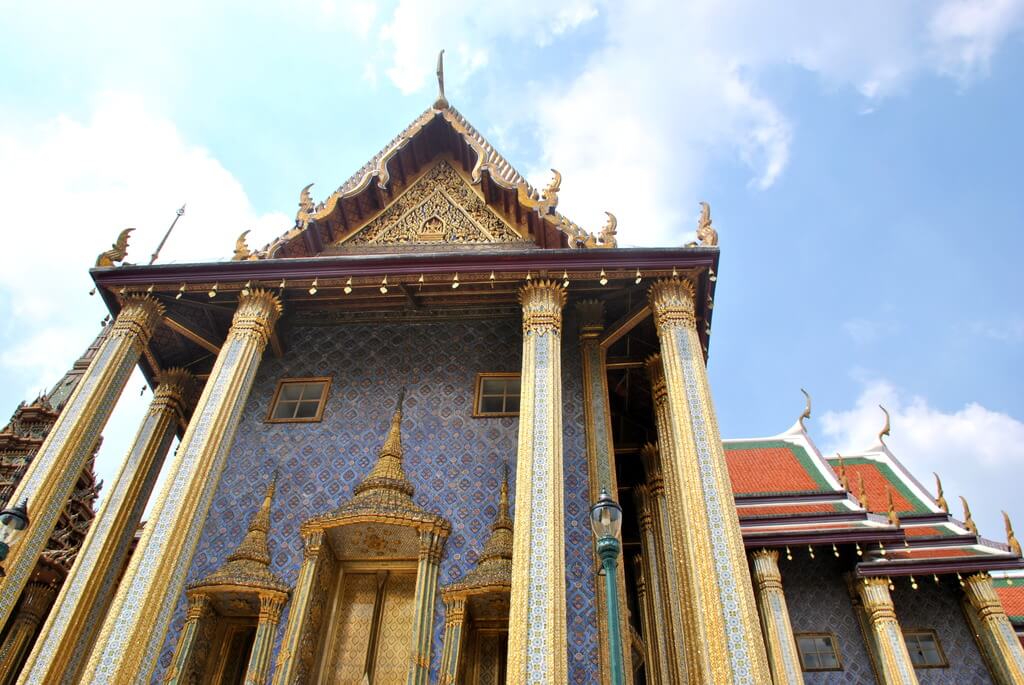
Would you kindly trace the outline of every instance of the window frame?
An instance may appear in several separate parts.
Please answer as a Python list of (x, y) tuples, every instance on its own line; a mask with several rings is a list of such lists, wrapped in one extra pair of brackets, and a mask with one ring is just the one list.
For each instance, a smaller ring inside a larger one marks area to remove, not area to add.
[[(522, 394), (521, 389), (522, 387), (521, 372), (480, 372), (476, 374), (472, 416), (475, 418), (486, 418), (519, 417), (521, 410), (521, 403), (520, 406), (520, 411), (510, 412), (485, 412), (481, 411), (481, 401), (483, 397), (482, 389), (485, 380), (496, 379), (518, 379), (520, 382), (520, 390), (519, 397), (521, 402)], [(503, 397), (509, 397), (506, 393)]]
[(904, 642), (907, 646), (908, 655), (911, 651), (910, 645), (907, 642), (908, 636), (918, 634), (930, 635), (936, 647), (936, 651), (942, 663), (934, 664), (925, 664), (919, 665), (913, 663), (913, 658), (911, 655), (911, 661), (915, 669), (926, 669), (949, 668), (949, 662), (937, 633), (934, 629), (926, 628), (910, 628), (902, 631)]
[[(833, 672), (845, 670), (841, 653), (838, 646), (838, 640), (836, 634), (831, 632), (794, 632), (794, 641), (796, 644), (802, 672)], [(812, 668), (807, 666), (804, 659), (804, 652), (800, 647), (800, 638), (829, 638), (832, 646), (832, 651), (837, 663), (836, 667), (824, 667)]]
[[(323, 414), (333, 381), (333, 374), (328, 376), (304, 377), (285, 377), (279, 378), (265, 419), (265, 423), (317, 423), (322, 421)], [(274, 415), (283, 389), (285, 385), (320, 382), (324, 384), (320, 397), (316, 415), (311, 417), (275, 418)]]

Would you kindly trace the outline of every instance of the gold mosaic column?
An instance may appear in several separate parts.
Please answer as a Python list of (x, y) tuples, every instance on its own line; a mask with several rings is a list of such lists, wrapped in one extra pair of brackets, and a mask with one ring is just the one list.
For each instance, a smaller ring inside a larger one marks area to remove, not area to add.
[(188, 681), (188, 676), (195, 649), (198, 628), (200, 623), (210, 617), (212, 613), (209, 596), (204, 594), (189, 596), (185, 622), (180, 632), (171, 666), (164, 678), (164, 685), (179, 685)]
[(434, 611), (439, 566), (445, 538), (436, 533), (423, 531), (420, 535), (420, 546), (413, 620), (414, 630), (412, 647), (413, 663), (410, 668), (407, 685), (426, 685), (429, 681), (429, 673)]
[(645, 362), (650, 381), (659, 443), (657, 448), (644, 448), (641, 453), (658, 513), (654, 520), (658, 536), (659, 565), (668, 597), (667, 605), (674, 629), (675, 662), (679, 665), (678, 682), (699, 685), (704, 682), (700, 674), (708, 669), (701, 643), (698, 590), (690, 570), (699, 561), (687, 557), (686, 528), (678, 513), (674, 521), (671, 512), (682, 512), (684, 506), (679, 471), (671, 466), (677, 462), (674, 451), (677, 442), (670, 416), (663, 366), (660, 354), (653, 354)]
[[(690, 647), (684, 627), (684, 601), (683, 578), (670, 534), (670, 524), (663, 477), (661, 467), (661, 454), (657, 445), (646, 444), (641, 449), (641, 455), (647, 475), (648, 505), (651, 516), (655, 555), (651, 573), (657, 573), (662, 595), (662, 604), (667, 623), (662, 630), (668, 634), (666, 645), (672, 676), (671, 682), (682, 684), (687, 682), (686, 652), (696, 650), (696, 645)], [(667, 402), (659, 355), (656, 361), (657, 369), (654, 375), (660, 380), (656, 403), (661, 402), (660, 410), (656, 405), (656, 416), (659, 411), (667, 424)]]
[(245, 685), (262, 685), (266, 683), (270, 668), (270, 659), (281, 611), (285, 600), (280, 594), (260, 595), (260, 610), (257, 628), (244, 681)]
[(640, 612), (641, 627), (643, 632), (645, 661), (644, 660), (646, 682), (650, 685), (662, 685), (659, 657), (657, 646), (655, 622), (653, 616), (654, 610), (646, 585), (646, 574), (650, 572), (647, 566), (647, 560), (642, 554), (638, 554), (633, 557), (634, 565), (634, 574)]
[(162, 373), (147, 413), (110, 492), (104, 500), (58, 596), (55, 610), (51, 612), (24, 668), (20, 683), (73, 681), (81, 668), (112, 598), (145, 506), (174, 437), (179, 418), (183, 417), (195, 383), (191, 373), (181, 369), (170, 369)]
[(465, 600), (461, 598), (453, 598), (446, 603), (445, 628), (443, 647), (440, 669), (440, 685), (453, 685), (456, 681), (460, 665), (463, 636), (465, 625)]
[(885, 578), (867, 578), (854, 581), (865, 619), (864, 627), (868, 634), (868, 644), (873, 651), (879, 677), (884, 685), (917, 685), (918, 681), (904, 639), (902, 630), (898, 622), (889, 589), (889, 580)]
[(323, 562), (323, 546), (324, 532), (321, 528), (304, 532), (303, 560), (292, 596), (286, 629), (274, 671), (273, 684), (278, 685), (295, 682), (300, 661), (298, 658), (311, 597)]
[(965, 594), (968, 601), (968, 611), (973, 625), (998, 685), (1024, 685), (1024, 648), (1019, 641), (988, 575), (983, 573), (979, 573), (964, 579)]
[(561, 369), (560, 364), (562, 311), (566, 298), (564, 290), (554, 281), (540, 280), (520, 288), (519, 296), (523, 311), (523, 342), (521, 399), (517, 461), (515, 510), (517, 522), (514, 532), (509, 629), (507, 683), (519, 685), (564, 685), (567, 681), (567, 654), (564, 538)]
[(648, 664), (647, 672), (654, 682), (669, 685), (677, 682), (673, 673), (672, 659), (674, 651), (670, 645), (672, 635), (670, 619), (666, 612), (667, 606), (660, 570), (651, 564), (652, 559), (657, 564), (657, 555), (650, 495), (648, 488), (642, 485), (637, 487), (642, 556), (646, 563), (643, 570), (648, 598), (650, 604), (652, 632), (644, 637), (652, 646), (652, 653), (657, 657)]
[(170, 475), (149, 518), (155, 524), (147, 526), (116, 594), (81, 682), (104, 683), (148, 682), (181, 592), (208, 511), (263, 352), (282, 309), (279, 300), (269, 292), (257, 289), (241, 296), (233, 323), (169, 469)]
[[(711, 398), (701, 344), (696, 330), (694, 288), (687, 279), (661, 279), (652, 286), (649, 297), (659, 337), (672, 441), (672, 462), (665, 462), (665, 470), (673, 472), (668, 481), (674, 547), (684, 550), (689, 589), (695, 590), (683, 600), (697, 603), (688, 616), (697, 616), (698, 649), (696, 655), (687, 654), (688, 665), (700, 666), (700, 682), (760, 685), (770, 681), (768, 666), (724, 453)], [(677, 488), (681, 496), (674, 500), (671, 491)]]
[(20, 670), (19, 666), (23, 657), (35, 634), (40, 622), (52, 605), (58, 589), (48, 583), (33, 581), (26, 585), (20, 605), (0, 649), (0, 684), (7, 685), (14, 683)]
[(781, 574), (778, 563), (779, 554), (777, 550), (761, 549), (751, 554), (756, 599), (760, 615), (762, 628), (774, 685), (803, 685), (802, 669), (784, 595)]
[(150, 296), (127, 296), (111, 329), (28, 468), (7, 506), (13, 506), (27, 498), (30, 524), (13, 547), (4, 565), (7, 574), (0, 583), (0, 627), (7, 621), (42, 552), (45, 548), (86, 462), (92, 455), (101, 433), (144, 348), (163, 315), (163, 306)]
[[(580, 343), (583, 375), (585, 436), (587, 445), (589, 501), (596, 502), (603, 488), (617, 499), (617, 484), (605, 361), (605, 353), (598, 340), (604, 328), (604, 304), (597, 300), (586, 300), (577, 303), (580, 325)], [(633, 674), (630, 645), (631, 641), (625, 590), (625, 564), (616, 564), (616, 580), (621, 632), (620, 639), (624, 677), (627, 684), (632, 682)], [(611, 675), (608, 661), (609, 647), (606, 592), (603, 579), (595, 574), (594, 578), (599, 630), (599, 654), (602, 683), (609, 683)]]

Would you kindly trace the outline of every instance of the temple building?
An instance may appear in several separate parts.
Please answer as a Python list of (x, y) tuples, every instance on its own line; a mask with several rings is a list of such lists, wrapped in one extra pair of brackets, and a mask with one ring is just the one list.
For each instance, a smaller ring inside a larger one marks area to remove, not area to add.
[[(16, 683), (105, 683), (580, 684), (625, 682), (637, 685), (868, 683), (1024, 683), (1024, 559), (1007, 517), (1005, 542), (981, 536), (964, 501), (963, 512), (910, 474), (886, 445), (888, 419), (875, 444), (856, 454), (823, 455), (807, 430), (812, 401), (794, 402), (795, 425), (771, 437), (722, 440), (706, 371), (720, 252), (709, 206), (702, 204), (693, 244), (660, 248), (619, 248), (615, 216), (602, 227), (581, 228), (557, 209), (561, 176), (536, 189), (447, 101), (442, 86), (437, 101), (336, 190), (315, 201), (312, 183), (301, 190), (295, 224), (264, 248), (249, 247), (243, 232), (223, 262), (129, 265), (127, 230), (97, 261), (92, 277), (113, 318), (57, 418), (4, 503), (11, 509), (26, 499), (29, 525), (12, 536), (0, 593), (0, 623), (11, 621), (89, 467), (97, 440), (133, 368), (140, 367), (154, 390), (149, 410), (17, 677)], [(622, 504), (621, 555), (613, 572), (602, 570), (589, 515), (602, 490)], [(143, 509), (151, 499), (148, 521), (131, 552)]]

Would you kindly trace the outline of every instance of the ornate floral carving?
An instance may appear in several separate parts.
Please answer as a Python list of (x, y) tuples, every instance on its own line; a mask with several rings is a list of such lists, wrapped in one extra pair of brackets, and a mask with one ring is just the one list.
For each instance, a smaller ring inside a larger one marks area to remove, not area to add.
[(519, 289), (519, 300), (523, 310), (523, 333), (534, 333), (540, 335), (551, 333), (561, 334), (562, 310), (566, 301), (565, 291), (558, 282), (548, 280), (540, 280), (529, 283)]
[(678, 327), (695, 328), (696, 324), (695, 315), (695, 290), (691, 280), (675, 277), (658, 280), (651, 288), (649, 294), (649, 299), (657, 327), (661, 331)]

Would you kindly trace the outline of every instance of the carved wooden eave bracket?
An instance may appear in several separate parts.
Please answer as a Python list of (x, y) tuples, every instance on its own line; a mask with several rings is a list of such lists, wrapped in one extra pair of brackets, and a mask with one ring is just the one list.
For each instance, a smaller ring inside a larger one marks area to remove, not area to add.
[(553, 179), (542, 192), (533, 186), (469, 122), (463, 115), (440, 98), (343, 184), (321, 202), (313, 202), (309, 183), (301, 190), (298, 210), (293, 228), (261, 250), (251, 251), (244, 244), (244, 233), (236, 245), (235, 259), (257, 259), (291, 256), (283, 248), (297, 240), (311, 240), (312, 244), (306, 246), (305, 256), (312, 256), (318, 246), (318, 238), (304, 236), (312, 226), (330, 221), (337, 222), (339, 205), (347, 201), (355, 202), (366, 193), (376, 194), (375, 202), (382, 206), (387, 200), (384, 196), (392, 190), (392, 175), (397, 172), (404, 185), (407, 171), (398, 156), (404, 151), (419, 160), (423, 144), (416, 142), (435, 121), (443, 122), (452, 133), (467, 147), (466, 170), (471, 184), (485, 189), (491, 187), (509, 192), (517, 216), (532, 213), (534, 221), (545, 226), (555, 235), (560, 236), (558, 247), (585, 248), (608, 248), (617, 246), (615, 217), (609, 213), (607, 223), (598, 232), (589, 232), (556, 211), (562, 175), (553, 169)]

